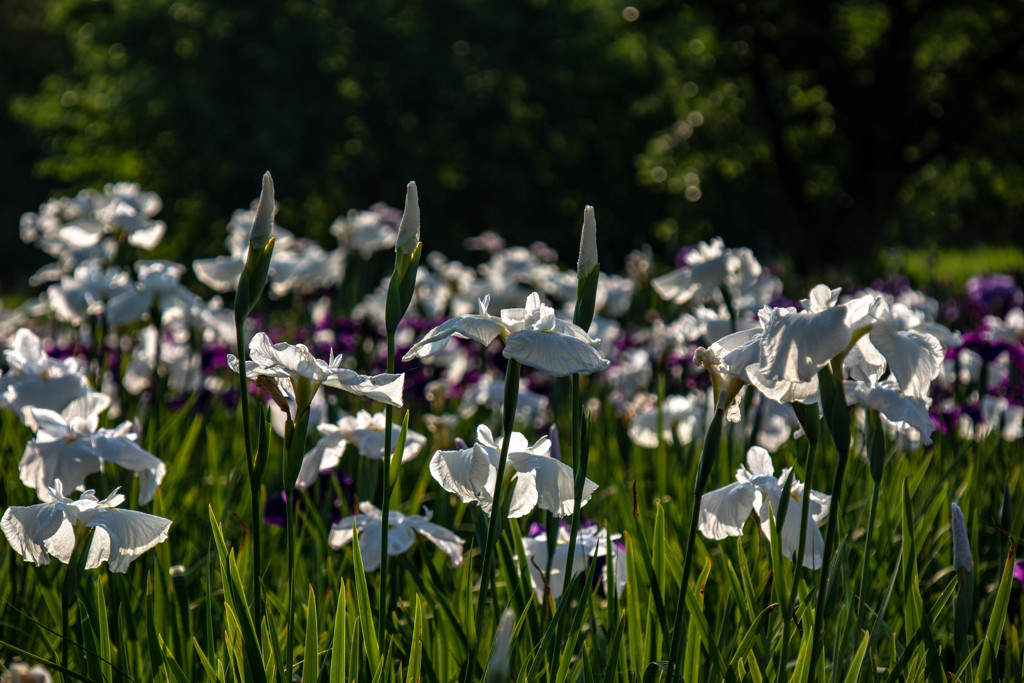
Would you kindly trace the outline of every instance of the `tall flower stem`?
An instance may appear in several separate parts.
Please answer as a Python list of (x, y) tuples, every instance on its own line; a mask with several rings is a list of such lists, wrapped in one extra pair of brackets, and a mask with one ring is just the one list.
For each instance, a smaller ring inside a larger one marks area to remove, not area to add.
[[(91, 545), (93, 529), (79, 526), (75, 530), (75, 546), (70, 560), (64, 570), (64, 580), (62, 594), (62, 630), (61, 653), (61, 666), (65, 669), (69, 669), (69, 650), (71, 641), (70, 614), (72, 607), (77, 603), (77, 594)], [(81, 614), (77, 616), (81, 623)]]
[(700, 504), (720, 446), (725, 410), (724, 405), (728, 405), (728, 401), (720, 401), (706, 433), (697, 474), (694, 483), (694, 494), (682, 568), (682, 578), (674, 614), (668, 663), (668, 681), (672, 681), (674, 672), (678, 665), (678, 660), (683, 638), (682, 618), (685, 610), (685, 600), (699, 518)]
[(239, 406), (242, 416), (244, 443), (251, 498), (252, 569), (253, 581), (253, 600), (254, 622), (258, 627), (262, 622), (264, 613), (260, 577), (262, 569), (261, 550), (261, 538), (262, 512), (260, 508), (260, 495), (261, 477), (257, 476), (257, 464), (251, 441), (251, 433), (248, 394), (248, 382), (244, 367), (245, 352), (244, 319), (235, 314), (237, 356), (240, 360), (239, 385)]
[(570, 534), (567, 549), (566, 569), (563, 578), (563, 593), (568, 593), (569, 586), (573, 576), (572, 570), (574, 558), (576, 542), (580, 526), (580, 508), (583, 488), (586, 480), (586, 468), (589, 453), (583, 453), (581, 447), (581, 438), (582, 407), (580, 396), (580, 377), (577, 373), (571, 377), (571, 406), (572, 410), (571, 421), (572, 466), (575, 474), (574, 487), (574, 503)]
[[(393, 407), (389, 405), (385, 407), (384, 446), (384, 452), (382, 464), (382, 501), (381, 505), (382, 515), (381, 535), (380, 584), (377, 629), (378, 642), (384, 642), (388, 609), (388, 601), (389, 595), (388, 586), (389, 570), (388, 540), (391, 487), (390, 483), (391, 473), (393, 414)], [(394, 373), (395, 331), (389, 327), (387, 331), (387, 373)]]
[[(566, 568), (563, 579), (563, 594), (567, 593), (573, 574), (572, 570), (577, 538), (580, 526), (580, 511), (589, 455), (589, 446), (581, 440), (584, 416), (580, 386), (580, 374), (574, 373), (571, 379), (571, 423), (572, 465), (575, 476), (574, 483), (574, 503), (570, 534), (567, 550)], [(596, 225), (592, 206), (585, 207), (580, 254), (577, 271), (577, 296), (574, 308), (573, 323), (585, 331), (591, 327), (595, 311), (597, 288), (600, 276), (600, 267), (596, 260)]]
[[(415, 181), (407, 185), (405, 206), (396, 239), (395, 254), (395, 263), (389, 282), (385, 305), (385, 326), (387, 342), (387, 370), (388, 374), (394, 373), (395, 333), (411, 302), (415, 286), (422, 248), (420, 240), (420, 214)], [(378, 610), (377, 635), (378, 642), (383, 643), (385, 639), (389, 597), (390, 593), (388, 589), (389, 571), (388, 540), (391, 488), (391, 472), (393, 416), (393, 408), (386, 405), (384, 433), (385, 442), (382, 469), (381, 493), (382, 501), (380, 576), (380, 589)]]
[(858, 622), (862, 622), (865, 616), (864, 612), (867, 583), (868, 565), (871, 554), (871, 541), (875, 524), (877, 507), (884, 468), (885, 450), (885, 435), (878, 412), (868, 409), (867, 414), (868, 437), (867, 446), (868, 458), (873, 482), (872, 495), (869, 511), (869, 519), (865, 537), (864, 554), (860, 569), (861, 576), (857, 610)]
[[(816, 452), (820, 437), (820, 422), (817, 405), (807, 406), (801, 403), (792, 403), (794, 410), (808, 440), (805, 469), (805, 485), (802, 495), (802, 503), (800, 513), (800, 532), (797, 552), (794, 558), (794, 568), (791, 586), (781, 605), (782, 617), (782, 637), (780, 643), (780, 656), (776, 680), (780, 683), (785, 680), (789, 634), (789, 621), (792, 616), (792, 607), (794, 598), (797, 594), (806, 546), (806, 537), (808, 524), (812, 485)], [(780, 529), (784, 524), (782, 511), (780, 506), (777, 525)], [(790, 482), (787, 481), (785, 493), (788, 497)]]
[(837, 457), (831, 493), (830, 518), (826, 534), (815, 611), (808, 683), (814, 683), (817, 663), (823, 643), (824, 626), (830, 564), (840, 518), (842, 486), (849, 453), (850, 437), (850, 427), (849, 414), (842, 382), (842, 355), (832, 360), (832, 367), (823, 368), (819, 373), (819, 388), (825, 420), (830, 430), (837, 452)]
[[(509, 447), (517, 408), (521, 366), (517, 360), (509, 359), (505, 377), (503, 409), (503, 438), (497, 467), (491, 514), (488, 525), (482, 557), (481, 584), (475, 620), (478, 629), (482, 628), (482, 623), (493, 577), (493, 563), (495, 547), (505, 521), (505, 506), (503, 493), (505, 473)], [(480, 639), (479, 635), (474, 641), (469, 668), (470, 672), (475, 668)]]
[(282, 658), (285, 666), (285, 680), (290, 681), (292, 677), (294, 646), (294, 588), (295, 524), (293, 507), (295, 482), (297, 473), (293, 463), (300, 462), (305, 450), (305, 438), (308, 430), (310, 394), (304, 403), (298, 385), (296, 391), (297, 415), (294, 424), (290, 419), (286, 424), (286, 442), (284, 450), (282, 469), (286, 516), (287, 576), (288, 593), (287, 598), (286, 649)]

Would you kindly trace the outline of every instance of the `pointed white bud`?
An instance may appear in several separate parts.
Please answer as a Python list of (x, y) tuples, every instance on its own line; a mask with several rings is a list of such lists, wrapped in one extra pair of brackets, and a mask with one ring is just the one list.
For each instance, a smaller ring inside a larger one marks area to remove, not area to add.
[(418, 200), (417, 187), (414, 181), (410, 181), (407, 186), (407, 192), (404, 210), (398, 232), (396, 243), (396, 252), (411, 255), (420, 241), (420, 212)]
[(578, 263), (577, 276), (581, 279), (587, 277), (598, 264), (596, 237), (596, 221), (593, 207), (589, 205), (585, 207)]
[(262, 188), (254, 222), (250, 234), (249, 243), (251, 248), (258, 251), (263, 251), (270, 239), (272, 233), (276, 208), (274, 194), (274, 187), (271, 174), (268, 170), (264, 175), (262, 181)]
[(961, 508), (954, 501), (951, 505), (951, 524), (953, 568), (958, 571), (970, 572), (974, 569), (964, 517)]

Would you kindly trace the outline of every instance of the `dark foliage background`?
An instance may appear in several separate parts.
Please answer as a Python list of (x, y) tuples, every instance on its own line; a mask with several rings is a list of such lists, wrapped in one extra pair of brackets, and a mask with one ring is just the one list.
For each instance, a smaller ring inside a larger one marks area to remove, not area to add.
[(1024, 138), (1019, 134), (1024, 110), (1024, 5), (1012, 2), (755, 0), (625, 5), (607, 0), (496, 3), (479, 0), (246, 0), (49, 0), (0, 4), (0, 176), (0, 219), (9, 246), (0, 252), (0, 283), (10, 292), (46, 258), (16, 244), (18, 216), (49, 197), (114, 180), (133, 180), (162, 194), (169, 233), (158, 254), (180, 260), (221, 253), (226, 219), (258, 194), (262, 170), (273, 171), (281, 203), (280, 224), (329, 243), (328, 226), (337, 215), (382, 199), (400, 207), (408, 179), (419, 182), (427, 246), (459, 257), (462, 238), (492, 228), (516, 244), (543, 238), (568, 259), (574, 257), (583, 205), (596, 205), (603, 264), (617, 270), (629, 250), (649, 241), (669, 260), (679, 245), (721, 234), (730, 245), (749, 245), (762, 257), (790, 260), (799, 271), (865, 266), (893, 244), (929, 248), (1020, 242), (1024, 209)]

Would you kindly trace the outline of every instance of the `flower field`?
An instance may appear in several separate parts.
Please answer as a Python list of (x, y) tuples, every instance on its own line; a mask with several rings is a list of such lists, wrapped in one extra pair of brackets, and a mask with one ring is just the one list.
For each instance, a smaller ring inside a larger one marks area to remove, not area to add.
[(601, 272), (599, 213), (584, 211), (578, 257), (484, 233), (466, 245), (480, 256), (475, 267), (448, 258), (429, 244), (442, 220), (421, 209), (415, 183), (409, 183), (404, 210), (378, 204), (337, 218), (329, 248), (275, 223), (274, 183), (267, 173), (258, 199), (227, 221), (224, 256), (181, 264), (147, 257), (165, 235), (160, 196), (125, 182), (52, 200), (22, 217), (20, 237), (54, 258), (29, 283), (39, 295), (0, 313), (0, 509), (0, 669), (10, 681), (631, 681), (979, 681), (1024, 679), (1020, 585), (1015, 543), (1024, 524), (1021, 472), (1024, 431), (1024, 293), (1013, 275), (979, 273), (958, 291), (922, 292), (896, 276), (842, 289), (829, 282), (793, 292), (750, 250), (713, 239), (681, 250), (674, 265), (655, 262), (647, 250), (628, 254), (625, 273)]

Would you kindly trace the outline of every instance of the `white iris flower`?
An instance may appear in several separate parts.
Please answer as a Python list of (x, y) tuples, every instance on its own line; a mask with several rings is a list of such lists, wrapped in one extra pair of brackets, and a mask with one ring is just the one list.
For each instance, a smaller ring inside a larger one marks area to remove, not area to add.
[(596, 350), (600, 340), (592, 338), (577, 325), (557, 319), (553, 308), (542, 303), (539, 294), (534, 291), (527, 299), (525, 308), (510, 308), (502, 310), (499, 318), (488, 313), (489, 295), (479, 301), (479, 313), (455, 317), (432, 329), (404, 355), (403, 361), (434, 356), (442, 352), (452, 336), (474, 340), (487, 346), (496, 338), (501, 337), (505, 345), (502, 356), (544, 371), (554, 376), (567, 376), (573, 374), (588, 374), (605, 369), (611, 363)]
[[(510, 438), (507, 463), (515, 473), (508, 518), (522, 517), (537, 507), (550, 511), (560, 518), (574, 513), (574, 473), (571, 467), (550, 456), (551, 442), (546, 436), (530, 446), (524, 434), (513, 432)], [(430, 471), (435, 480), (446, 490), (456, 495), (465, 503), (476, 502), (486, 514), (491, 514), (502, 441), (495, 440), (488, 426), (480, 425), (477, 429), (477, 442), (472, 448), (449, 451), (436, 451), (430, 462)], [(581, 506), (587, 503), (599, 485), (587, 478), (583, 488)]]
[[(296, 399), (300, 409), (304, 409), (322, 384), (398, 407), (402, 406), (402, 392), (404, 384), (404, 374), (385, 374), (365, 376), (341, 367), (342, 356), (331, 355), (327, 362), (314, 357), (305, 345), (281, 343), (273, 344), (265, 333), (259, 332), (250, 340), (249, 351), (251, 360), (246, 362), (245, 369), (248, 378), (255, 380), (262, 376), (276, 379), (279, 388), (285, 395)], [(239, 372), (238, 359), (229, 353), (227, 362), (232, 370)]]
[[(556, 600), (561, 596), (568, 555), (569, 530), (560, 525), (558, 530), (557, 543), (551, 558), (549, 581), (545, 585), (545, 574), (548, 562), (548, 545), (546, 533), (522, 539), (531, 579), (538, 601), (544, 602), (545, 588), (551, 592), (552, 599)], [(577, 537), (577, 546), (574, 554), (572, 572), (573, 577), (587, 570), (589, 559), (607, 557), (608, 531), (595, 525), (580, 528)], [(625, 553), (615, 542), (620, 540), (621, 534), (612, 534), (612, 543), (613, 566), (616, 594), (621, 595), (627, 583), (627, 565)], [(608, 591), (606, 571), (599, 571), (603, 588)]]
[[(385, 415), (382, 411), (374, 414), (361, 410), (355, 416), (347, 415), (342, 417), (335, 423), (320, 424), (317, 428), (321, 437), (313, 449), (308, 452), (303, 459), (295, 486), (303, 491), (310, 487), (320, 471), (337, 467), (347, 446), (351, 443), (361, 455), (378, 461), (384, 459)], [(412, 430), (407, 430), (405, 446), (401, 458), (403, 463), (414, 459), (421, 451), (426, 442), (426, 437)], [(392, 443), (396, 444), (401, 433), (401, 425), (392, 424)]]
[[(747, 452), (747, 466), (740, 465), (736, 473), (736, 482), (702, 495), (698, 527), (705, 537), (716, 540), (741, 535), (744, 523), (752, 511), (756, 511), (760, 519), (760, 526), (766, 537), (770, 537), (770, 520), (778, 511), (785, 481), (791, 469), (786, 467), (778, 478), (774, 474), (774, 465), (768, 451), (754, 445)], [(829, 513), (831, 496), (811, 490), (804, 556), (802, 562), (804, 567), (815, 569), (821, 568), (824, 546), (824, 541), (819, 528)], [(800, 522), (805, 484), (794, 479), (790, 489), (791, 499), (783, 526), (779, 531), (782, 544), (781, 554), (791, 560), (798, 552), (800, 537)]]
[(98, 500), (92, 490), (84, 491), (76, 502), (64, 496), (62, 482), (57, 480), (53, 488), (48, 488), (40, 497), (43, 503), (30, 506), (13, 506), (8, 508), (0, 521), (0, 528), (15, 551), (38, 566), (48, 564), (52, 556), (65, 564), (69, 562), (76, 542), (75, 527), (80, 524), (95, 530), (84, 568), (92, 569), (107, 561), (112, 572), (124, 573), (135, 558), (167, 538), (171, 520), (138, 511), (116, 509), (125, 499), (116, 490), (104, 500)]
[[(425, 515), (407, 515), (390, 509), (389, 514), (388, 555), (392, 556), (402, 554), (412, 547), (416, 534), (422, 535), (443, 551), (452, 561), (455, 566), (461, 566), (463, 559), (463, 540), (450, 530), (430, 521), (431, 514), (428, 510)], [(363, 501), (359, 506), (361, 514), (345, 517), (331, 527), (328, 538), (329, 545), (336, 550), (351, 542), (354, 536), (353, 526), (359, 533), (359, 545), (365, 571), (370, 572), (379, 568), (381, 556), (381, 531), (383, 518), (382, 511), (371, 503)]]
[(28, 328), (19, 328), (16, 333), (10, 347), (4, 351), (4, 357), (10, 369), (9, 373), (0, 377), (0, 406), (6, 405), (12, 408), (30, 428), (35, 428), (29, 408), (34, 407), (59, 411), (65, 408), (71, 401), (84, 395), (90, 391), (88, 383), (77, 360), (73, 358), (58, 360), (51, 358), (44, 349), (41, 339)]
[(60, 413), (48, 409), (30, 408), (36, 432), (35, 438), (27, 443), (19, 467), (21, 481), (27, 486), (35, 488), (38, 496), (43, 498), (53, 482), (58, 479), (70, 489), (84, 488), (85, 476), (101, 470), (103, 462), (110, 462), (137, 473), (140, 478), (139, 503), (144, 504), (152, 500), (156, 489), (166, 474), (166, 466), (160, 459), (138, 446), (133, 423), (125, 422), (113, 429), (99, 428), (99, 415), (110, 406), (110, 398), (102, 393), (92, 392), (73, 401)]

